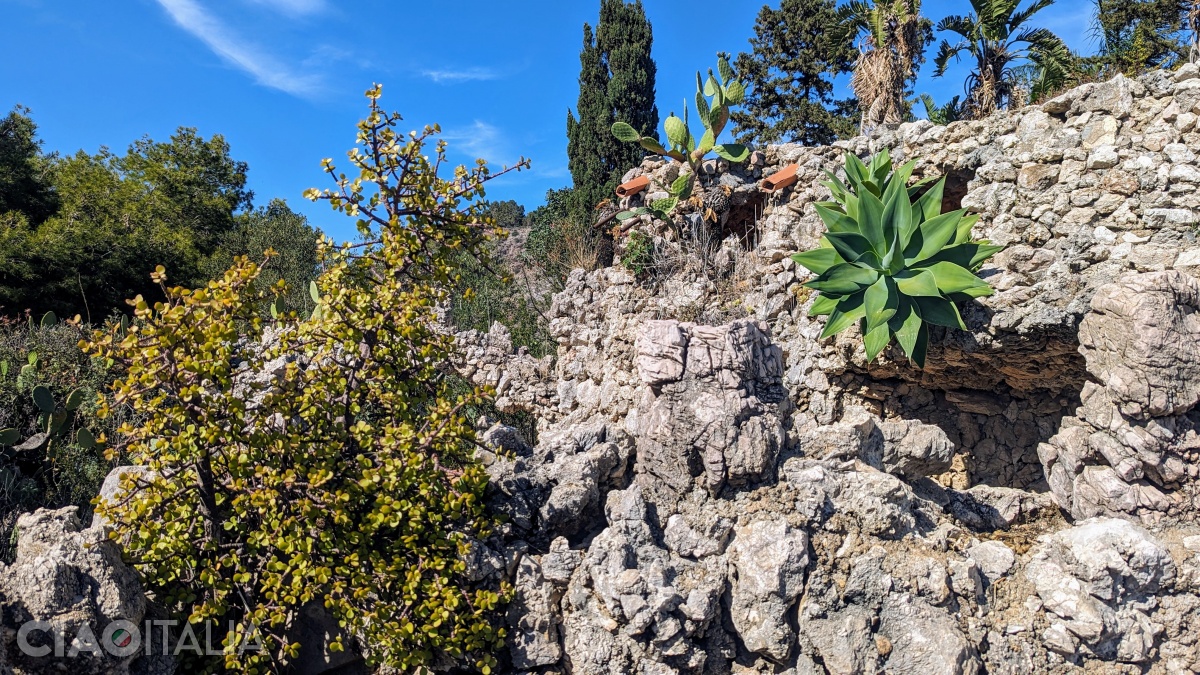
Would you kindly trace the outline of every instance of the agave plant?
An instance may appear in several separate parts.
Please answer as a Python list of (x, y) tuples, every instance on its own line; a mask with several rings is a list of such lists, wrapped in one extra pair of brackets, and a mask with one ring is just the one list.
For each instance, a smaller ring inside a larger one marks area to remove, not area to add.
[(942, 214), (944, 178), (929, 186), (929, 179), (908, 186), (915, 162), (910, 162), (893, 171), (890, 155), (886, 150), (873, 157), (868, 165), (849, 152), (845, 161), (846, 183), (828, 171), (829, 186), (835, 201), (815, 204), (818, 213), (828, 229), (817, 249), (792, 255), (793, 259), (819, 276), (804, 285), (819, 292), (809, 316), (829, 316), (821, 338), (832, 336), (857, 323), (861, 326), (868, 361), (873, 361), (895, 337), (908, 357), (919, 367), (924, 367), (929, 339), (929, 324), (966, 329), (955, 302), (991, 295), (994, 289), (975, 274), (984, 262), (1003, 247), (971, 240), (971, 230), (978, 217), (959, 210)]

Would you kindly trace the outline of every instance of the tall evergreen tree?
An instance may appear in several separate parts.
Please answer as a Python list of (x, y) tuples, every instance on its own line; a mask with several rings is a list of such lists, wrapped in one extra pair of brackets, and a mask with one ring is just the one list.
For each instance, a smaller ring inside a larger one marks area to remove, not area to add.
[(850, 71), (856, 53), (849, 41), (837, 38), (839, 16), (834, 0), (783, 0), (778, 10), (765, 5), (756, 18), (755, 36), (750, 39), (751, 52), (738, 54), (735, 65), (743, 81), (749, 84), (744, 107), (732, 114), (738, 141), (744, 143), (795, 142), (811, 145), (827, 144), (839, 137), (853, 134), (857, 122), (846, 112), (853, 107), (833, 100), (833, 76)]
[(567, 125), (569, 166), (574, 182), (575, 215), (585, 216), (598, 203), (609, 196), (623, 173), (640, 162), (643, 154), (637, 146), (619, 142), (611, 135), (611, 125), (616, 119), (626, 120), (644, 134), (657, 137), (658, 113), (655, 104), (655, 64), (651, 57), (652, 31), (640, 0), (630, 3), (619, 0), (601, 0), (600, 20), (595, 31), (586, 23), (584, 27), (584, 44), (581, 52), (580, 91), (575, 113), (569, 111)]
[(17, 105), (6, 117), (0, 118), (0, 214), (10, 211), (16, 211), (35, 224), (42, 222), (58, 209), (58, 199), (53, 189), (49, 175), (51, 162), (41, 153), (41, 142), (37, 137), (37, 126), (29, 116), (29, 109)]

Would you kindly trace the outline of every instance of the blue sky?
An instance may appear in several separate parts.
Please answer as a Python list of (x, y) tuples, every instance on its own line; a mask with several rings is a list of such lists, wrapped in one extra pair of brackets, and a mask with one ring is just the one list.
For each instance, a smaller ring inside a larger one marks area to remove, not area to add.
[[(533, 159), (533, 170), (500, 178), (489, 191), (489, 199), (515, 199), (531, 209), (542, 203), (546, 190), (567, 185), (565, 119), (576, 100), (582, 23), (596, 21), (596, 0), (549, 0), (474, 2), (269, 0), (0, 0), (0, 39), (10, 57), (0, 60), (0, 114), (19, 103), (31, 108), (47, 150), (95, 152), (102, 144), (121, 151), (142, 135), (164, 140), (179, 126), (195, 126), (203, 135), (224, 134), (236, 158), (248, 162), (256, 205), (280, 196), (334, 237), (352, 237), (351, 222), (299, 196), (305, 188), (328, 186), (318, 164), (324, 156), (342, 160), (354, 141), (355, 123), (366, 111), (362, 92), (374, 82), (384, 83), (384, 106), (402, 113), (411, 128), (439, 122), (450, 145), (451, 159), (462, 164), (480, 155), (497, 165), (513, 163), (522, 155)], [(746, 50), (760, 2), (740, 0), (643, 0), (654, 30), (660, 114), (664, 116), (694, 96), (694, 71), (715, 66), (715, 53)], [(1089, 0), (1060, 0), (1033, 21), (1060, 34), (1073, 49), (1095, 51), (1089, 32), (1093, 3)], [(928, 62), (916, 87), (942, 101), (962, 91), (963, 68), (935, 81)], [(923, 13), (934, 19), (969, 11), (968, 0), (925, 0)]]

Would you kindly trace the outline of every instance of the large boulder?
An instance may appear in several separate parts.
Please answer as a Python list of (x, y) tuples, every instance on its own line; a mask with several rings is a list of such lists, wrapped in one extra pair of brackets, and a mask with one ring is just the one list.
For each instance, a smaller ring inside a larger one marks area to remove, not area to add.
[(57, 672), (65, 668), (81, 675), (114, 675), (131, 671), (166, 674), (174, 672), (174, 660), (166, 655), (143, 655), (144, 640), (135, 638), (129, 645), (121, 645), (116, 631), (122, 630), (139, 637), (149, 607), (137, 574), (122, 561), (119, 548), (108, 539), (102, 528), (84, 529), (73, 506), (55, 510), (40, 509), (17, 519), (17, 558), (11, 565), (0, 565), (0, 601), (3, 605), (2, 657), (16, 674)]

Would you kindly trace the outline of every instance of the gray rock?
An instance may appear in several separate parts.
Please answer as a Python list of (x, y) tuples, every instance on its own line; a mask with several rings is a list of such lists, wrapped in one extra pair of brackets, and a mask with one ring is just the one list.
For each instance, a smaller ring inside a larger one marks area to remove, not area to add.
[(808, 558), (808, 538), (804, 532), (793, 530), (783, 521), (757, 521), (736, 530), (731, 547), (731, 561), (737, 573), (732, 585), (731, 618), (738, 634), (748, 650), (781, 661), (788, 658), (795, 635), (789, 624), (787, 614), (793, 603), (803, 590)]

